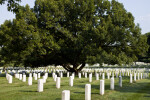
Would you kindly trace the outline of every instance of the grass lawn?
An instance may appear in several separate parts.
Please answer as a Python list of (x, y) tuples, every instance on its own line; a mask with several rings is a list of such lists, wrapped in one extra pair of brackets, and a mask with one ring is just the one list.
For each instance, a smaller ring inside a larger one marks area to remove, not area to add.
[(94, 76), (92, 83), (89, 83), (88, 78), (83, 78), (83, 76), (80, 80), (77, 76), (74, 80), (74, 86), (72, 87), (69, 86), (69, 78), (65, 77), (61, 78), (61, 88), (59, 89), (56, 88), (56, 84), (50, 75), (50, 77), (48, 77), (47, 81), (44, 85), (44, 91), (40, 93), (38, 92), (37, 91), (37, 80), (36, 82), (33, 78), (33, 85), (29, 87), (27, 82), (23, 82), (13, 77), (13, 82), (12, 84), (8, 84), (8, 82), (2, 73), (0, 76), (0, 100), (61, 100), (61, 94), (63, 90), (70, 90), (71, 96), (71, 100), (85, 100), (85, 84), (91, 84), (91, 95), (92, 100), (150, 100), (150, 79), (145, 79), (139, 80), (131, 84), (129, 82), (129, 77), (122, 77), (123, 81), (123, 86), (122, 88), (118, 86), (118, 84), (119, 78), (115, 78), (115, 90), (110, 90), (110, 80), (106, 79), (105, 80), (105, 93), (103, 96), (99, 95), (99, 88), (100, 80), (96, 81), (96, 79)]

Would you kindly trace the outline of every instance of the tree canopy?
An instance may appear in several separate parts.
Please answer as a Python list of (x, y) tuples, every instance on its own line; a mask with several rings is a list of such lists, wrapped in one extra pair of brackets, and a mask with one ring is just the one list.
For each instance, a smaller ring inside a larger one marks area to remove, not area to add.
[(24, 7), (19, 7), (19, 9), (16, 13), (16, 18), (12, 21), (7, 21), (2, 25), (0, 27), (0, 42), (2, 59), (5, 59), (6, 62), (11, 62), (13, 61), (16, 65), (21, 63), (25, 66), (29, 66), (33, 67), (44, 66), (52, 64), (57, 65), (61, 65), (67, 70), (71, 72), (78, 72), (84, 67), (86, 63), (91, 64), (99, 63), (100, 64), (104, 63), (111, 64), (128, 64), (139, 59), (136, 57), (143, 54), (147, 51), (148, 47), (146, 40), (146, 36), (141, 35), (141, 30), (139, 26), (134, 23), (134, 18), (130, 12), (127, 12), (122, 4), (114, 0), (110, 1), (106, 0), (36, 0), (34, 8), (30, 9), (31, 8), (27, 5)]

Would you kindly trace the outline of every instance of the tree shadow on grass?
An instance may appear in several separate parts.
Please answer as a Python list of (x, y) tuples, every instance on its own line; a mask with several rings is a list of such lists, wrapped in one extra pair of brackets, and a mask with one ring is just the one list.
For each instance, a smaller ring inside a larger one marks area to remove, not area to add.
[[(92, 85), (91, 88), (94, 89), (98, 89), (99, 90), (100, 89), (100, 85)], [(105, 85), (105, 90), (110, 90), (110, 85)]]
[[(85, 92), (75, 92), (73, 93), (81, 94), (85, 94)], [(98, 94), (100, 93), (95, 93), (91, 92), (91, 94)]]
[(85, 92), (75, 92), (73, 93), (81, 94), (85, 94)]
[(57, 98), (54, 100), (61, 100), (61, 98)]
[(43, 89), (50, 89), (47, 87), (45, 88)]
[(26, 85), (21, 85), (19, 84), (11, 87), (19, 87), (17, 88), (21, 87), (24, 87)]
[(18, 90), (21, 92), (36, 92), (38, 91), (26, 90)]
[(149, 87), (150, 89), (150, 85), (147, 83), (143, 83), (145, 82), (141, 83), (131, 83), (133, 84), (129, 83), (128, 84), (126, 87), (126, 85), (127, 83), (123, 84), (123, 87), (122, 87), (117, 86), (119, 85), (115, 86), (115, 90), (121, 92), (126, 92), (139, 93), (146, 93), (150, 94)]
[(146, 97), (150, 98), (150, 96), (146, 96), (148, 95), (144, 96), (145, 97)]
[(85, 85), (74, 85), (74, 87), (85, 88)]

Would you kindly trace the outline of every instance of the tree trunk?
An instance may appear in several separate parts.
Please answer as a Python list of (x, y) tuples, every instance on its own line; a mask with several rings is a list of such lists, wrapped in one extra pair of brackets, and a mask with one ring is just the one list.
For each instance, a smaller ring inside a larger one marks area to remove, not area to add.
[(4, 73), (6, 69), (6, 68), (4, 65), (3, 70)]

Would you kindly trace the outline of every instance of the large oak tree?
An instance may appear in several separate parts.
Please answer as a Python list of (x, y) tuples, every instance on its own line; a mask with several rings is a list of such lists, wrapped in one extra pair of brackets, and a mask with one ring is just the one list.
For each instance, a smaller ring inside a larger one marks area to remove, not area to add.
[[(13, 59), (17, 63), (22, 63), (26, 66), (30, 66), (34, 67), (50, 65), (50, 64), (61, 65), (67, 70), (71, 72), (77, 72), (82, 70), (86, 63), (92, 64), (96, 63), (119, 64), (128, 64), (132, 62), (137, 60), (137, 55), (141, 55), (146, 52), (148, 47), (146, 43), (146, 37), (142, 36), (140, 27), (134, 23), (134, 18), (130, 12), (127, 12), (122, 4), (114, 0), (110, 1), (106, 0), (36, 0), (35, 5), (33, 9), (30, 10), (28, 6), (24, 7), (20, 7), (18, 12), (16, 12), (16, 19), (12, 22), (5, 22), (1, 27), (0, 34), (7, 39), (8, 36), (13, 40), (9, 40), (5, 45), (6, 40), (1, 39), (1, 43), (2, 51), (7, 50)], [(16, 42), (11, 48), (12, 41)], [(7, 53), (3, 53), (3, 57), (6, 57)], [(13, 56), (15, 50), (19, 52), (15, 54)], [(15, 49), (15, 46), (20, 47)], [(17, 34), (18, 38), (14, 35)], [(11, 61), (10, 59), (7, 61)]]

